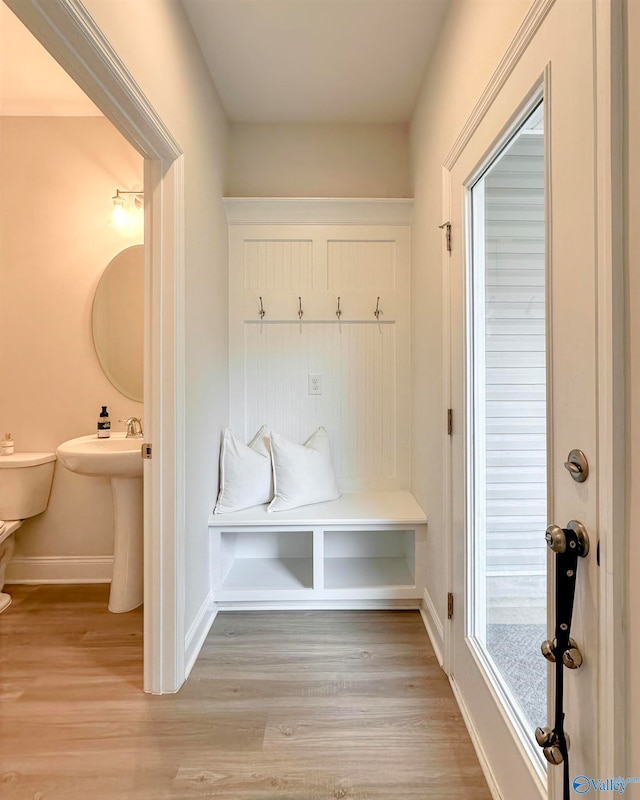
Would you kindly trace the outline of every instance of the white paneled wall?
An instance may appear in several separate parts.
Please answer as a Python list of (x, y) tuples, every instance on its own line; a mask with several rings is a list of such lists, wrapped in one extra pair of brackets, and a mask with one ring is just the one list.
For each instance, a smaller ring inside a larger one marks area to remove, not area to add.
[[(245, 427), (249, 436), (265, 422), (290, 439), (301, 443), (321, 424), (330, 432), (334, 465), (337, 475), (344, 479), (384, 479), (385, 486), (396, 478), (396, 333), (394, 324), (347, 323), (343, 324), (312, 323), (307, 325), (292, 323), (262, 325), (246, 322), (245, 327)], [(308, 377), (310, 373), (322, 375), (323, 394), (308, 395)]]
[(380, 292), (395, 291), (396, 250), (395, 241), (350, 241), (328, 241), (328, 290), (337, 293), (347, 291), (362, 291), (366, 288)]
[[(304, 442), (320, 424), (328, 430), (335, 468), (342, 490), (410, 488), (409, 259), (409, 213), (404, 225), (367, 224), (368, 201), (362, 201), (362, 224), (313, 224), (313, 201), (301, 200), (295, 219), (306, 217), (304, 224), (286, 224), (286, 219), (268, 224), (230, 224), (230, 424), (235, 433), (247, 442), (263, 423), (296, 442)], [(322, 375), (322, 395), (309, 394), (309, 374)], [(336, 315), (338, 296), (343, 314), (339, 321)], [(260, 200), (248, 201), (253, 214)], [(373, 315), (379, 298), (380, 319)], [(259, 314), (261, 300), (266, 316), (261, 320)], [(297, 314), (300, 303), (304, 312), (301, 320)], [(374, 210), (380, 214), (379, 200)]]
[(269, 240), (246, 240), (244, 244), (244, 286), (246, 292), (261, 292), (289, 290), (303, 292), (311, 289), (313, 284), (313, 264), (312, 260), (313, 242), (306, 240), (275, 241)]

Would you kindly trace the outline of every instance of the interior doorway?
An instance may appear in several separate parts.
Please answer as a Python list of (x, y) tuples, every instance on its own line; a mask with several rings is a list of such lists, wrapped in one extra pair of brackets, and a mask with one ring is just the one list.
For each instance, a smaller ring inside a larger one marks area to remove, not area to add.
[[(119, 420), (143, 416), (143, 211), (130, 204), (122, 209), (121, 225), (112, 224), (112, 196), (119, 190), (142, 189), (144, 160), (44, 49), (4, 3), (0, 7), (0, 52), (2, 120), (1, 272), (0, 357), (3, 378), (0, 407), (4, 430), (12, 431), (19, 452), (45, 452), (55, 454), (60, 444), (95, 432), (100, 407), (108, 408), (113, 435), (109, 444), (115, 445), (123, 428)], [(141, 522), (136, 528), (135, 555), (140, 569), (114, 569), (114, 505), (109, 478), (74, 474), (59, 455), (45, 512), (25, 519), (15, 535), (16, 551), (8, 566), (7, 583), (110, 583), (116, 597), (119, 575), (129, 574), (137, 589), (127, 602), (110, 603), (113, 610), (125, 611), (142, 602)], [(140, 442), (128, 441), (133, 458), (140, 450)], [(142, 498), (142, 482), (133, 496), (139, 508)], [(142, 462), (135, 464), (141, 476)]]
[(183, 388), (184, 336), (182, 212), (184, 189), (181, 149), (94, 22), (74, 0), (37, 0), (28, 4), (15, 0), (4, 0), (9, 7), (102, 112), (144, 158), (145, 232), (145, 338), (144, 354), (145, 440), (152, 444), (153, 458), (144, 461), (144, 691), (159, 693), (176, 691), (184, 680), (184, 487), (184, 409)]

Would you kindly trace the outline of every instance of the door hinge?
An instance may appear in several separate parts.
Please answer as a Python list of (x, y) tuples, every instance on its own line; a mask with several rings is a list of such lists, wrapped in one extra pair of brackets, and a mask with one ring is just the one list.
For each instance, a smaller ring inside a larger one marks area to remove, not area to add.
[(447, 618), (452, 619), (454, 611), (454, 597), (453, 593), (449, 592), (447, 596)]
[(452, 253), (452, 227), (450, 222), (446, 222), (438, 227), (445, 230), (446, 240), (446, 246), (447, 252)]
[(447, 409), (447, 433), (448, 435), (452, 435), (453, 427), (453, 422), (452, 409)]
[(147, 459), (152, 459), (152, 443), (143, 443), (141, 449), (142, 458)]

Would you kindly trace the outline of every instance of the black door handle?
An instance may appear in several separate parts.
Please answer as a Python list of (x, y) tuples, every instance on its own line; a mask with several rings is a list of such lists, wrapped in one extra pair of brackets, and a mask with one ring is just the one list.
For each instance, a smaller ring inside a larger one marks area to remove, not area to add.
[(565, 529), (555, 525), (548, 526), (545, 536), (548, 546), (555, 554), (555, 609), (556, 615), (555, 638), (542, 643), (541, 650), (546, 659), (555, 663), (556, 679), (556, 693), (554, 707), (554, 727), (537, 728), (535, 734), (537, 743), (542, 747), (546, 760), (555, 765), (563, 763), (563, 800), (570, 800), (569, 769), (568, 749), (570, 745), (568, 736), (564, 730), (564, 710), (563, 706), (564, 684), (564, 668), (577, 669), (583, 664), (582, 655), (575, 641), (570, 637), (575, 595), (577, 568), (579, 559), (587, 556), (589, 551), (589, 537), (583, 524), (576, 520), (571, 520)]

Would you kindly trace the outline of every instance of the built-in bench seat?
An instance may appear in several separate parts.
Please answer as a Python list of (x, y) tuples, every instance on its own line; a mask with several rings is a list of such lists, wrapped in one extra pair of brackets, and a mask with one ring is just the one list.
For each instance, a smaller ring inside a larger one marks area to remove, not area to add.
[(406, 491), (348, 492), (336, 500), (282, 512), (269, 513), (264, 505), (225, 515), (211, 515), (209, 521), (212, 537), (213, 599), (222, 606), (255, 606), (279, 604), (288, 607), (343, 605), (352, 607), (354, 602), (373, 601), (387, 605), (419, 605), (424, 583), (424, 553), (427, 518), (411, 493)]

